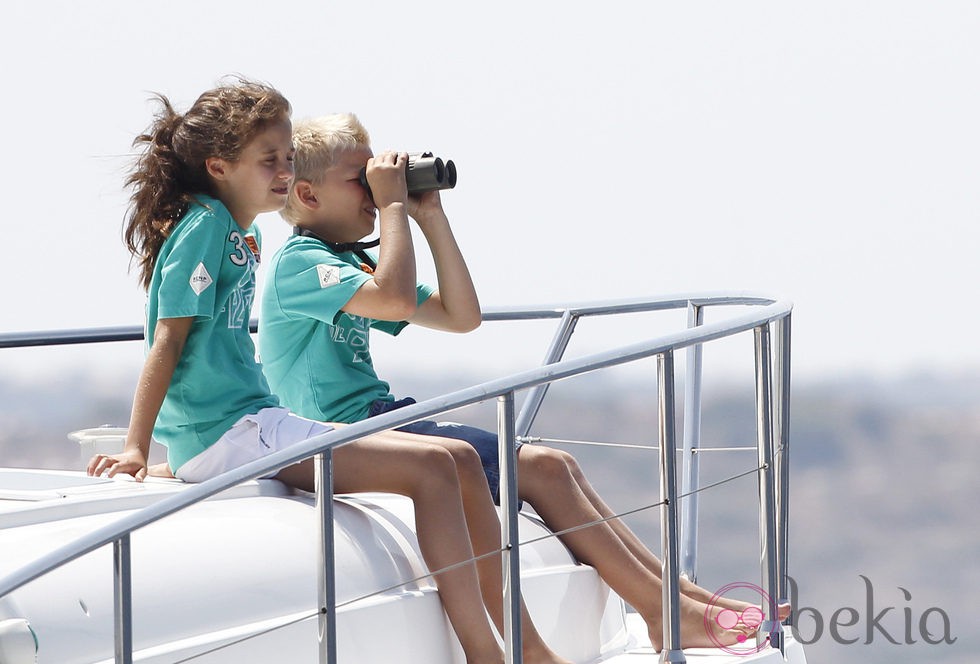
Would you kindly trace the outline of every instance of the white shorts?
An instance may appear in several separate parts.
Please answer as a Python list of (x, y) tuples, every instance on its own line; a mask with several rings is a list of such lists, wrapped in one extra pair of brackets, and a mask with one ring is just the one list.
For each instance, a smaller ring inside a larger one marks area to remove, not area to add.
[[(244, 416), (215, 443), (183, 464), (175, 473), (179, 479), (189, 482), (200, 482), (306, 440), (310, 437), (331, 431), (333, 427), (324, 423), (303, 418), (285, 408), (264, 408), (257, 413)], [(278, 471), (262, 477), (267, 478), (276, 475)]]

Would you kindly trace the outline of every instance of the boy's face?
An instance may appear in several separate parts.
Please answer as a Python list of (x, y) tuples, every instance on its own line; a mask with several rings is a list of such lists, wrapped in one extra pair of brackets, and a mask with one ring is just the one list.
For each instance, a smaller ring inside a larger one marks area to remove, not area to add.
[(357, 148), (338, 152), (336, 162), (325, 171), (322, 181), (312, 187), (319, 205), (308, 228), (331, 242), (353, 242), (361, 239), (374, 231), (377, 208), (359, 180), (359, 172), (373, 155), (369, 147), (362, 146)]

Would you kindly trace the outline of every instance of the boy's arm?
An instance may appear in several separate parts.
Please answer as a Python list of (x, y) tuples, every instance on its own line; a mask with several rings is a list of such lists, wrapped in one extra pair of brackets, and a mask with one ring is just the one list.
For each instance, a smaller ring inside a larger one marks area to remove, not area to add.
[(347, 313), (372, 319), (396, 321), (409, 319), (416, 311), (416, 263), (406, 204), (407, 192), (405, 173), (407, 154), (384, 153), (368, 161), (367, 174), (378, 210), (380, 247), (377, 266), (372, 279), (365, 282), (342, 308)]
[(413, 323), (431, 328), (455, 332), (466, 332), (476, 329), (481, 324), (481, 310), (476, 290), (462, 254), (453, 234), (447, 217), (441, 205), (438, 190), (424, 194), (419, 200), (417, 207), (412, 212), (429, 245), (436, 267), (438, 290), (427, 299), (408, 320)]
[(142, 481), (147, 473), (147, 460), (153, 427), (181, 355), (194, 317), (160, 319), (155, 329), (153, 343), (147, 355), (135, 394), (130, 423), (123, 452), (116, 455), (95, 455), (88, 464), (87, 471), (89, 475), (99, 476), (107, 470), (110, 477), (122, 472), (133, 475), (137, 481)]

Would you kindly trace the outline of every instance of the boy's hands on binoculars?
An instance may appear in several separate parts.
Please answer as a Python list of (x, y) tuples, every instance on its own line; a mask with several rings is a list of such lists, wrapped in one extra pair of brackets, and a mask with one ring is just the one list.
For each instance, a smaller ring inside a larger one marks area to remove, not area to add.
[(407, 203), (408, 197), (406, 175), (406, 166), (408, 162), (408, 153), (402, 152), (386, 151), (369, 159), (366, 166), (366, 175), (375, 204), (379, 209), (395, 203)]
[(445, 219), (446, 216), (442, 206), (440, 194), (438, 190), (434, 190), (416, 194), (409, 194), (408, 201), (407, 210), (410, 217), (415, 220), (420, 227), (424, 228), (426, 224), (433, 220)]

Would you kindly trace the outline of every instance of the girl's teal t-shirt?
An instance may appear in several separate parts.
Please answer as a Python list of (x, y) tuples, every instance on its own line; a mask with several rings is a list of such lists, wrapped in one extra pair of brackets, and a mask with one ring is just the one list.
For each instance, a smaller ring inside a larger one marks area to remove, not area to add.
[(206, 196), (199, 196), (164, 243), (158, 255), (148, 294), (146, 325), (147, 350), (151, 345), (157, 321), (166, 318), (194, 317), (186, 343), (156, 421), (153, 437), (168, 448), (168, 461), (173, 471), (214, 443), (244, 415), (279, 405), (262, 372), (248, 328), (255, 291), (255, 272), (259, 259), (260, 235), (256, 226), (243, 230), (220, 201)]

